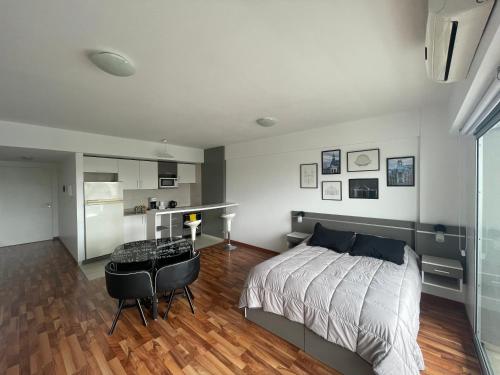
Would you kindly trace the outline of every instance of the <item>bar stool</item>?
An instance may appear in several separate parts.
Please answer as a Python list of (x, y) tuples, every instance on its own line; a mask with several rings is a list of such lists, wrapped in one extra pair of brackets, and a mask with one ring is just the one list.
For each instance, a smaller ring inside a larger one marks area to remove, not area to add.
[(234, 213), (227, 213), (229, 214), (225, 214), (221, 215), (221, 218), (225, 220), (226, 231), (228, 240), (227, 244), (224, 247), (225, 250), (230, 251), (237, 249), (237, 247), (231, 244), (230, 234), (231, 230), (231, 223), (236, 214)]
[(195, 250), (196, 232), (197, 227), (201, 224), (201, 220), (197, 220), (193, 221), (188, 221), (184, 222), (185, 225), (190, 227), (191, 233), (191, 237), (193, 249), (193, 251)]

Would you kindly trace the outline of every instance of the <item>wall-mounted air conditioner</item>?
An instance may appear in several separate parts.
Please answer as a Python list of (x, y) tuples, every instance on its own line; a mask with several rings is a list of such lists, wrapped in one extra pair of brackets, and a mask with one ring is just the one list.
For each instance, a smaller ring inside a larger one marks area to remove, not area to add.
[(485, 26), (495, 0), (429, 0), (425, 50), (425, 59), (428, 77), (434, 81), (443, 82), (452, 82), (462, 80), (466, 78)]

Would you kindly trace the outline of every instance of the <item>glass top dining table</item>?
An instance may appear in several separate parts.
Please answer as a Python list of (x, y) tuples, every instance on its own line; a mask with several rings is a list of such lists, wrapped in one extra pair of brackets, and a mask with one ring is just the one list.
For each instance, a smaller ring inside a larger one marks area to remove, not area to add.
[(115, 263), (136, 263), (148, 261), (155, 261), (160, 260), (168, 262), (169, 259), (174, 259), (178, 256), (192, 251), (192, 245), (190, 241), (182, 238), (163, 238), (155, 240), (148, 240), (131, 242), (125, 243), (116, 247), (111, 255), (110, 260)]

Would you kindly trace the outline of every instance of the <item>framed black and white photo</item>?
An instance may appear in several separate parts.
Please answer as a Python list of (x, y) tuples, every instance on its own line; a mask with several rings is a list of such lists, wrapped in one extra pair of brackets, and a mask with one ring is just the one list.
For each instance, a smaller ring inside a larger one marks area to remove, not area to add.
[(300, 164), (300, 188), (318, 188), (318, 163), (311, 163), (309, 164)]
[(341, 150), (335, 150), (322, 151), (322, 175), (338, 174), (342, 173), (341, 172)]
[(367, 150), (363, 150), (347, 152), (347, 172), (375, 171), (380, 170), (380, 149), (369, 149)]
[(325, 200), (330, 200), (341, 201), (342, 199), (342, 185), (341, 181), (322, 181), (322, 199)]
[(408, 156), (406, 157), (399, 157), (387, 158), (387, 186), (415, 186), (415, 156)]
[(354, 199), (379, 199), (379, 182), (378, 178), (367, 178), (365, 179), (349, 179), (349, 198)]

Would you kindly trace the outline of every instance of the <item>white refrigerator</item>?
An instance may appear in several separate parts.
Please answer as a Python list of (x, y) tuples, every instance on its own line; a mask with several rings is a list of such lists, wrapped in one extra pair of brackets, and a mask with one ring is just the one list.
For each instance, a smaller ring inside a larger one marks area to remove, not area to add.
[(91, 259), (112, 253), (117, 246), (123, 243), (124, 233), (123, 218), (124, 214), (123, 203), (123, 191), (121, 182), (84, 182), (85, 208), (85, 241), (86, 259)]

